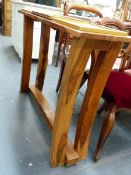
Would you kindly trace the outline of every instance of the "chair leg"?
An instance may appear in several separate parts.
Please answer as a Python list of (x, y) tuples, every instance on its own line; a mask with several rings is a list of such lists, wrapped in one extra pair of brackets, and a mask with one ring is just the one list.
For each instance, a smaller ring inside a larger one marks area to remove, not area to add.
[(84, 72), (83, 76), (80, 86), (80, 89), (88, 78), (88, 83), (89, 81), (89, 79), (91, 71), (92, 71), (96, 61), (98, 55), (96, 51), (93, 50), (91, 54), (91, 66), (89, 72), (88, 70)]
[(61, 45), (62, 47), (64, 37), (64, 33), (62, 32), (60, 32), (59, 40), (58, 49), (58, 53), (55, 66), (56, 68), (58, 65), (58, 63), (60, 59)]
[(66, 60), (66, 54), (65, 53), (66, 45), (64, 45), (62, 52), (61, 62), (60, 69), (59, 77), (58, 82), (56, 88), (56, 92), (58, 92), (61, 84), (63, 73), (65, 68)]
[(97, 112), (98, 113), (100, 114), (101, 113), (108, 108), (108, 105), (106, 101), (104, 101), (102, 105), (100, 107)]
[(89, 76), (89, 74), (85, 71), (82, 78), (81, 84), (80, 85), (80, 89), (88, 78)]
[(100, 135), (99, 139), (94, 155), (94, 159), (95, 161), (99, 159), (103, 148), (103, 146), (105, 142), (113, 127), (115, 122), (115, 114), (116, 108), (115, 106), (111, 106), (109, 110), (106, 115), (105, 119), (104, 119)]

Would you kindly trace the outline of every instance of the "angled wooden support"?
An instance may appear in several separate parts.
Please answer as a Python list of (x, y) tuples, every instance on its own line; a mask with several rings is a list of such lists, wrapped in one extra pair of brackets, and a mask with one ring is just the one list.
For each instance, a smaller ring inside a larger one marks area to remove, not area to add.
[(95, 44), (94, 40), (88, 40), (84, 38), (77, 38), (73, 37), (72, 45), (70, 51), (69, 57), (66, 64), (63, 77), (62, 79), (62, 83), (60, 89), (59, 97), (56, 110), (53, 131), (52, 143), (51, 152), (51, 162), (52, 166), (57, 166), (63, 164), (64, 164), (66, 151), (67, 151), (67, 141), (69, 128), (71, 120), (72, 113), (75, 101), (76, 96), (78, 92), (81, 81), (85, 68), (87, 62), (89, 58), (90, 54), (92, 50), (92, 46)]
[[(112, 42), (108, 48), (108, 50), (106, 51), (100, 51), (98, 58), (94, 66), (93, 71), (91, 71), (89, 84), (84, 98), (80, 113), (80, 115), (77, 128), (75, 140), (75, 148), (79, 154), (81, 160), (86, 158), (88, 150), (89, 141), (91, 130), (94, 120), (97, 108), (101, 95), (110, 72), (113, 65), (121, 47), (121, 42)], [(100, 44), (101, 46), (101, 42), (100, 40)]]

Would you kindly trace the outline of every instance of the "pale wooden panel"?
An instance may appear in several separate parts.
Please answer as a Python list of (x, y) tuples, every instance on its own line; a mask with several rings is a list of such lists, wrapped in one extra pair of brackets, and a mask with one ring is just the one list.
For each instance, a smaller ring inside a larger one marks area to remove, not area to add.
[(117, 35), (122, 36), (127, 36), (128, 34), (129, 33), (125, 32), (118, 30), (109, 28), (104, 26), (100, 26), (96, 24), (94, 24), (90, 22), (83, 20), (70, 17), (67, 17), (63, 16), (65, 17), (59, 16), (61, 17), (56, 16), (52, 16), (52, 20), (53, 20), (61, 24), (65, 25), (69, 27), (71, 27), (78, 30), (89, 32), (104, 34), (116, 35), (117, 37)]
[(11, 1), (7, 1), (7, 6), (6, 7), (7, 11), (11, 11), (12, 9), (12, 5)]
[(5, 0), (3, 1), (4, 5), (4, 22), (2, 23), (4, 23), (3, 27), (3, 31), (4, 35), (9, 35), (10, 37), (11, 33), (11, 28), (12, 14), (12, 4), (11, 0)]

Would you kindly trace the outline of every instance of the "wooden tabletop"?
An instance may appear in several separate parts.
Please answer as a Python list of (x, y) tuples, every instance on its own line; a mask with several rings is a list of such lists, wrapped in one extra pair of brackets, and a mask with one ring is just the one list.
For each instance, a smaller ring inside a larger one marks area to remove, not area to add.
[[(55, 28), (53, 29), (61, 30), (70, 34), (78, 38), (85, 37), (85, 38), (101, 40), (115, 41), (124, 42), (131, 42), (131, 36), (127, 36), (127, 34), (123, 34), (126, 32), (117, 31), (117, 29), (115, 34), (113, 33), (112, 35), (112, 31), (115, 31), (109, 28), (108, 31), (106, 27), (106, 30), (103, 30), (103, 27), (98, 26), (99, 30), (101, 27), (102, 33), (96, 33), (88, 31), (84, 31), (77, 29), (71, 25), (71, 27), (70, 27), (64, 23), (60, 22), (60, 20), (55, 20), (58, 19), (58, 14), (55, 18), (54, 14), (49, 16), (49, 14), (44, 14), (32, 11), (23, 10), (23, 9), (18, 12), (20, 12), (26, 16), (27, 16), (33, 19), (33, 20), (42, 22), (43, 21), (44, 23), (50, 25), (48, 26)], [(108, 33), (106, 32), (107, 30), (108, 32)]]

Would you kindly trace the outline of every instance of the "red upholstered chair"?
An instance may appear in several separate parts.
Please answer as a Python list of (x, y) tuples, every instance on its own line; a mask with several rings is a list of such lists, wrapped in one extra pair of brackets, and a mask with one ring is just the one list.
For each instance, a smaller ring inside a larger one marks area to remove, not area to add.
[[(104, 144), (114, 125), (115, 121), (115, 114), (118, 110), (125, 109), (131, 110), (131, 42), (125, 50), (124, 49), (123, 55), (120, 56), (121, 60), (121, 64), (119, 65), (119, 69), (111, 72), (103, 92), (102, 96), (104, 99), (104, 103), (98, 111), (99, 113), (103, 111), (105, 109), (107, 110), (103, 123), (100, 135), (96, 149), (94, 155), (94, 160), (98, 160), (102, 151), (103, 147)], [(82, 84), (89, 78), (89, 75), (85, 72), (83, 77)]]
[[(131, 58), (131, 44), (127, 45), (129, 44), (124, 43), (123, 48), (122, 47), (121, 51), (116, 59), (116, 60), (114, 64), (112, 69), (114, 70), (118, 70), (122, 72), (129, 67), (129, 63), (131, 66), (131, 63), (127, 60), (130, 59), (131, 59), (130, 56)], [(114, 19), (112, 19), (108, 17), (103, 17), (98, 20), (94, 20), (93, 22), (98, 24), (101, 25), (113, 28), (119, 30), (127, 31), (130, 36), (131, 33), (131, 24), (129, 22), (123, 23), (121, 21)], [(92, 55), (91, 56), (91, 63), (90, 70), (86, 70), (84, 73), (81, 84), (80, 88), (83, 84), (84, 84), (87, 79), (89, 79), (89, 74), (91, 71), (92, 70), (97, 58), (98, 51), (93, 51)]]
[[(103, 123), (101, 131), (97, 145), (94, 155), (94, 160), (98, 160), (100, 157), (103, 147), (104, 144), (114, 125), (115, 121), (115, 114), (118, 110), (125, 109), (131, 110), (131, 42), (125, 50), (124, 50), (121, 63), (118, 71), (112, 71), (109, 77), (103, 92), (102, 98), (103, 97), (105, 102), (104, 103), (98, 111), (99, 113), (103, 111), (105, 109), (107, 110)], [(128, 25), (126, 27), (129, 31)]]
[(128, 69), (124, 71), (126, 73), (131, 76), (131, 69)]
[(131, 110), (131, 71), (131, 67), (128, 68), (126, 72), (112, 71), (109, 76), (108, 80), (104, 89), (102, 97), (104, 98), (105, 102), (104, 104), (99, 111), (100, 112), (104, 109), (106, 108), (107, 110), (103, 123), (100, 135), (96, 149), (94, 155), (94, 160), (98, 160), (100, 157), (101, 152), (104, 144), (114, 125), (115, 121), (115, 113), (119, 110), (123, 109), (127, 109)]

